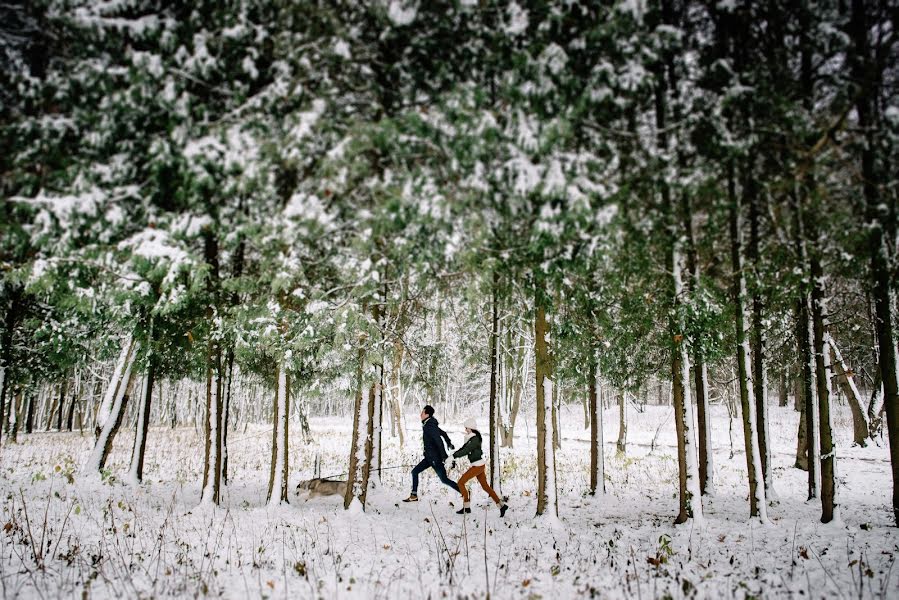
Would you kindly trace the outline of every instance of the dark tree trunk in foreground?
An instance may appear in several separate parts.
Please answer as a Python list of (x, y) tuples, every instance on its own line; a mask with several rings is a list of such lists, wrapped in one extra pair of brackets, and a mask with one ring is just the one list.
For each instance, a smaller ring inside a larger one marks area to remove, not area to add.
[(895, 212), (889, 209), (878, 187), (878, 171), (876, 151), (879, 147), (875, 134), (878, 126), (875, 99), (880, 97), (881, 75), (878, 71), (884, 66), (876, 64), (867, 34), (871, 28), (870, 18), (864, 0), (852, 0), (851, 18), (849, 22), (849, 33), (853, 43), (852, 53), (849, 61), (854, 81), (860, 88), (855, 94), (859, 129), (865, 134), (865, 142), (861, 146), (861, 178), (866, 207), (865, 217), (868, 225), (868, 244), (870, 256), (871, 292), (874, 303), (875, 328), (890, 449), (893, 485), (892, 504), (895, 524), (899, 527), (899, 383), (897, 379), (897, 360), (893, 319), (892, 285), (887, 244), (896, 239)]

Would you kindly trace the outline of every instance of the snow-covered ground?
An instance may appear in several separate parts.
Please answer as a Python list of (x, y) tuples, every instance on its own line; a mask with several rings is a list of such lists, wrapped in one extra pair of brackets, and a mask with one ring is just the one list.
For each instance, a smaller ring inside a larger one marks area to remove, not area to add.
[[(884, 447), (848, 448), (851, 426), (848, 408), (836, 407), (842, 525), (820, 525), (820, 503), (806, 501), (806, 474), (793, 468), (798, 413), (771, 406), (776, 498), (769, 508), (770, 526), (749, 521), (741, 422), (733, 420), (732, 455), (727, 410), (715, 406), (713, 426), (717, 496), (704, 502), (705, 528), (672, 525), (678, 503), (672, 408), (648, 406), (642, 414), (630, 408), (627, 455), (616, 457), (617, 407), (605, 411), (606, 496), (587, 497), (589, 454), (582, 414), (577, 407), (563, 408), (563, 442), (558, 458), (561, 525), (535, 519), (533, 417), (522, 416), (514, 450), (504, 449), (502, 493), (509, 496), (510, 511), (503, 520), (477, 485), (473, 487), (474, 513), (466, 518), (455, 514), (461, 498), (437, 481), (431, 470), (423, 475), (420, 504), (402, 504), (411, 484), (407, 467), (384, 470), (380, 486), (370, 492), (367, 514), (350, 518), (336, 496), (304, 500), (293, 495), (290, 506), (266, 507), (271, 452), (270, 427), (261, 425), (230, 433), (231, 480), (221, 509), (199, 508), (202, 446), (194, 429), (151, 429), (147, 447), (146, 483), (137, 489), (121, 484), (130, 454), (131, 430), (120, 431), (108, 468), (114, 477), (102, 482), (82, 478), (77, 469), (90, 452), (90, 435), (46, 433), (19, 436), (20, 444), (0, 448), (1, 533), (0, 586), (4, 597), (148, 597), (175, 596), (371, 598), (502, 598), (805, 597), (899, 597), (898, 539), (888, 506), (891, 488), (888, 454)], [(304, 447), (295, 436), (290, 454), (291, 488), (312, 475), (315, 453), (321, 453), (323, 475), (345, 472), (349, 446), (350, 419), (310, 419), (315, 443)], [(415, 464), (420, 458), (420, 430), (412, 426), (405, 452), (385, 433), (384, 466)], [(442, 423), (461, 442), (462, 414)]]

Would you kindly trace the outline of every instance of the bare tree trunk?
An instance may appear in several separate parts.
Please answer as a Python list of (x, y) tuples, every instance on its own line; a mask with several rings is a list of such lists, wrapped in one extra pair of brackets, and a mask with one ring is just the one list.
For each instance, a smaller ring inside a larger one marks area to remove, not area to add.
[(228, 431), (231, 420), (230, 415), (234, 366), (234, 349), (229, 347), (226, 357), (224, 412), (223, 420), (222, 441), (222, 480), (224, 485), (228, 485), (229, 481), (228, 468), (229, 453), (228, 444)]
[(747, 338), (746, 287), (742, 257), (742, 238), (740, 204), (735, 188), (733, 165), (728, 166), (728, 196), (731, 204), (730, 214), (731, 251), (733, 274), (733, 300), (735, 308), (736, 340), (739, 391), (743, 420), (743, 425), (750, 493), (750, 517), (758, 517), (763, 523), (767, 521), (765, 486), (763, 481), (758, 437), (749, 343)]
[(787, 407), (789, 398), (788, 395), (788, 389), (786, 373), (781, 373), (779, 384), (779, 407)]
[[(899, 368), (893, 320), (895, 314), (893, 286), (894, 282), (890, 262), (896, 258), (889, 255), (889, 246), (896, 244), (896, 211), (888, 207), (886, 199), (881, 197), (880, 175), (890, 170), (879, 164), (877, 153), (882, 147), (875, 136), (884, 127), (879, 123), (876, 99), (880, 97), (884, 79), (881, 71), (891, 62), (878, 59), (879, 54), (887, 50), (881, 45), (871, 49), (868, 35), (872, 28), (866, 4), (863, 0), (853, 0), (848, 30), (853, 46), (849, 61), (853, 80), (860, 89), (854, 93), (859, 130), (864, 133), (865, 141), (861, 146), (861, 178), (866, 207), (865, 216), (867, 223), (875, 320), (875, 328), (889, 441), (893, 484), (892, 502), (894, 521), (899, 527), (899, 372)], [(876, 44), (886, 44), (877, 39)]]
[(373, 397), (368, 393), (369, 401), (364, 403), (364, 391), (365, 338), (359, 340), (359, 349), (357, 355), (357, 390), (354, 406), (353, 429), (347, 486), (344, 501), (344, 508), (349, 509), (355, 505), (359, 511), (364, 511), (367, 492), (371, 455), (371, 418), (373, 414)]
[(803, 406), (799, 411), (800, 415), (798, 430), (796, 458), (794, 467), (807, 472), (809, 468), (808, 459), (808, 435), (806, 423), (807, 413)]
[(627, 425), (626, 416), (626, 392), (622, 391), (618, 394), (619, 398), (619, 431), (616, 446), (617, 455), (624, 455), (626, 451)]
[(499, 465), (498, 454), (498, 440), (499, 424), (497, 418), (498, 411), (497, 384), (497, 379), (499, 356), (498, 305), (498, 274), (495, 268), (492, 273), (491, 298), (491, 328), (489, 344), (490, 360), (489, 409), (489, 456), (490, 460), (489, 475), (489, 482), (491, 487), (495, 487)]
[(124, 373), (124, 381), (121, 392), (112, 408), (109, 418), (105, 421), (101, 433), (89, 458), (83, 470), (85, 474), (97, 474), (101, 473), (112, 447), (114, 439), (120, 427), (131, 393), (136, 374), (133, 368), (133, 362), (129, 362)]
[(815, 228), (810, 232), (815, 248), (811, 256), (813, 333), (815, 354), (819, 418), (821, 465), (821, 490), (822, 512), (821, 521), (827, 523), (839, 517), (838, 491), (836, 487), (836, 449), (832, 434), (832, 424), (830, 414), (830, 399), (831, 395), (830, 376), (830, 352), (825, 337), (825, 328), (826, 310), (823, 283), (823, 274), (818, 253), (818, 240)]
[(73, 430), (74, 420), (74, 415), (76, 406), (79, 402), (83, 387), (80, 383), (80, 378), (79, 371), (76, 371), (75, 383), (73, 383), (72, 396), (66, 418), (66, 430), (70, 432)]
[(105, 397), (113, 399), (113, 402), (98, 434), (92, 452), (82, 470), (86, 474), (97, 474), (101, 472), (112, 446), (113, 441), (122, 421), (135, 374), (133, 369), (134, 363), (140, 344), (132, 339), (126, 344), (127, 350), (121, 373), (117, 369), (113, 376), (122, 374), (118, 380), (111, 381)]
[(290, 400), (289, 387), (289, 377), (286, 366), (283, 361), (278, 367), (273, 419), (273, 441), (269, 483), (267, 499), (270, 506), (276, 506), (280, 504), (289, 502), (288, 494), (289, 468), (288, 460), (289, 452), (289, 404)]
[(128, 479), (132, 485), (137, 485), (142, 482), (147, 438), (150, 419), (150, 412), (153, 388), (155, 381), (155, 360), (151, 355), (141, 390), (140, 397), (140, 405), (138, 411), (138, 419), (135, 429), (134, 443)]
[(588, 399), (590, 419), (590, 451), (591, 455), (590, 478), (590, 493), (602, 495), (605, 493), (603, 443), (602, 414), (602, 406), (597, 397), (598, 375), (598, 368), (595, 362), (590, 364), (588, 379)]
[(542, 287), (538, 287), (536, 293), (535, 340), (536, 414), (537, 446), (537, 516), (548, 514), (558, 518), (558, 511), (555, 480), (554, 450), (552, 444), (552, 421), (550, 412), (547, 408), (547, 401), (552, 402), (552, 364), (546, 342), (547, 326)]
[(698, 362), (694, 367), (694, 377), (697, 396), (697, 421), (698, 433), (700, 490), (703, 495), (715, 496), (714, 465), (711, 428), (711, 419), (707, 366), (697, 351)]
[(869, 434), (869, 424), (862, 405), (861, 395), (852, 378), (854, 374), (846, 365), (841, 354), (832, 337), (828, 334), (825, 340), (830, 348), (833, 366), (837, 376), (837, 380), (850, 407), (853, 419), (853, 439), (855, 444), (864, 448), (867, 444), (867, 438)]

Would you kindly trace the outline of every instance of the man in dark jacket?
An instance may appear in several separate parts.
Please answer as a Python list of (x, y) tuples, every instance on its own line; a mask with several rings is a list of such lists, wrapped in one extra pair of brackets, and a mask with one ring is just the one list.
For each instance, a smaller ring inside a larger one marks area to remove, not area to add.
[(447, 433), (440, 429), (438, 421), (433, 417), (434, 408), (427, 404), (422, 410), (420, 417), (422, 421), (423, 433), (424, 458), (412, 471), (412, 493), (404, 502), (418, 502), (417, 490), (419, 474), (429, 468), (433, 468), (442, 482), (458, 492), (458, 485), (448, 478), (445, 468), (444, 463), (448, 455), (444, 447), (443, 440), (445, 440), (450, 449), (455, 449)]

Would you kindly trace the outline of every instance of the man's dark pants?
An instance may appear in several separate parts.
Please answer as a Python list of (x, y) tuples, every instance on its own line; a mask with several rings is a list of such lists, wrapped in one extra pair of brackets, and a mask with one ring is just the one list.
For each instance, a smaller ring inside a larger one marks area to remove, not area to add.
[(458, 492), (459, 490), (458, 486), (455, 482), (448, 478), (443, 462), (424, 458), (412, 471), (412, 494), (417, 496), (418, 480), (419, 474), (429, 468), (433, 468), (437, 474), (441, 482)]

